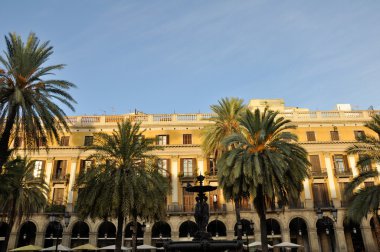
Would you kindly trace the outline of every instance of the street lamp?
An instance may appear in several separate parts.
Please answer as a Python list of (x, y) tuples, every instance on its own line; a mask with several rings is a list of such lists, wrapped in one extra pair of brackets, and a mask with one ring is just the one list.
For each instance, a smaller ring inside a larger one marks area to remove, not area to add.
[[(60, 215), (56, 213), (53, 213), (49, 215), (49, 219), (50, 223), (52, 223), (54, 231), (54, 232), (56, 235), (56, 246), (55, 251), (57, 252), (58, 250), (58, 244), (59, 234), (61, 227), (60, 223), (61, 219), (60, 220)], [(63, 216), (63, 217), (65, 228), (67, 228), (70, 222), (71, 215), (67, 212), (65, 212)], [(63, 232), (63, 230), (61, 231)], [(63, 235), (63, 233), (61, 234)]]

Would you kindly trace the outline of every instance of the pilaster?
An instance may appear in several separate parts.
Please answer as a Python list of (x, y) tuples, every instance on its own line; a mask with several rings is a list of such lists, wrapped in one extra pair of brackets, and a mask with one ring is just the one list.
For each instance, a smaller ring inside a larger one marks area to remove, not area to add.
[(176, 203), (178, 204), (178, 166), (178, 161), (179, 161), (177, 156), (171, 158), (171, 172), (172, 190), (172, 194), (171, 192), (172, 198), (172, 203)]
[(328, 183), (330, 191), (330, 194), (333, 201), (336, 200), (337, 197), (335, 184), (334, 175), (333, 169), (331, 163), (331, 159), (329, 153), (324, 153), (325, 163), (327, 171), (328, 179)]
[(89, 235), (89, 243), (95, 246), (97, 246), (97, 232), (90, 232)]
[(77, 165), (77, 158), (72, 158), (71, 161), (70, 178), (68, 187), (67, 208), (68, 211), (73, 211), (73, 186), (75, 182)]

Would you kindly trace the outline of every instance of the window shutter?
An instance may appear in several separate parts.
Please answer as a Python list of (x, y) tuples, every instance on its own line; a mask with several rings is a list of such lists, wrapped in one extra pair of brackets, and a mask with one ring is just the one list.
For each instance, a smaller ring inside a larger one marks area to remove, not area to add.
[(170, 143), (169, 139), (169, 135), (167, 135), (167, 143), (165, 143), (169, 145)]
[(193, 175), (195, 176), (199, 175), (197, 173), (197, 163), (195, 158), (192, 159), (193, 165)]
[(337, 169), (335, 159), (335, 155), (333, 155), (332, 158), (334, 169)]
[(348, 171), (349, 167), (347, 155), (344, 155), (343, 158), (345, 169), (347, 169)]
[(183, 173), (184, 171), (184, 159), (180, 159), (180, 172)]
[(67, 160), (63, 160), (65, 161), (62, 161), (62, 176), (63, 178), (66, 174), (67, 164)]

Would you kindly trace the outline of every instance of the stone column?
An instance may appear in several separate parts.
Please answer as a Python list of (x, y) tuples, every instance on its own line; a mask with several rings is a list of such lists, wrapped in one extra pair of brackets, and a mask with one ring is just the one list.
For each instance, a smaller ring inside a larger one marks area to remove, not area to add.
[(341, 226), (339, 226), (334, 229), (335, 233), (335, 237), (336, 247), (337, 251), (343, 252), (347, 252), (347, 246), (344, 232), (344, 228)]
[(339, 202), (340, 203), (337, 198), (335, 183), (334, 176), (333, 167), (332, 169), (331, 160), (329, 154), (330, 153), (324, 153), (326, 169), (327, 169), (328, 180), (328, 184), (330, 192), (331, 198), (335, 206), (339, 206)]
[(179, 161), (177, 155), (176, 157), (172, 157), (171, 162), (171, 172), (172, 190), (172, 203), (174, 204), (178, 204), (178, 174), (179, 170), (178, 167), (178, 163)]
[(282, 242), (290, 242), (290, 232), (289, 228), (284, 228), (282, 231)]
[(70, 247), (71, 243), (70, 245), (71, 237), (71, 232), (68, 232), (67, 228), (64, 228), (64, 232), (62, 234), (62, 240), (61, 242), (63, 246)]
[(7, 251), (11, 249), (13, 249), (17, 247), (17, 233), (15, 232), (11, 232), (8, 243)]
[(313, 252), (318, 252), (320, 251), (319, 247), (319, 238), (317, 233), (317, 229), (315, 228), (309, 228), (311, 229), (307, 231), (309, 232), (308, 236), (310, 247), (310, 251)]
[(227, 236), (226, 237), (227, 240), (233, 240), (235, 238), (234, 235), (234, 230), (227, 230), (226, 233)]
[(361, 229), (363, 241), (366, 251), (377, 251), (377, 243), (373, 238), (372, 231), (370, 226), (362, 226)]
[(179, 239), (179, 231), (173, 231), (172, 229), (171, 235), (171, 239), (175, 241)]
[(148, 231), (144, 232), (143, 241), (144, 245), (145, 244), (151, 245), (152, 238), (152, 234), (150, 230), (146, 230)]
[(36, 232), (35, 245), (39, 246), (44, 247), (45, 238), (45, 234), (42, 232)]
[(89, 243), (95, 246), (97, 246), (97, 232), (90, 232), (89, 235)]

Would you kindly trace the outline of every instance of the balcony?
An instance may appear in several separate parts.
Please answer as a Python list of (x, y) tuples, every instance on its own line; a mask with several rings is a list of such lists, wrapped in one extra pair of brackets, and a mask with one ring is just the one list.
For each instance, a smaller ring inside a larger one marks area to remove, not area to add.
[(305, 207), (305, 206), (304, 202), (298, 201), (296, 202), (289, 202), (289, 209), (304, 209)]
[(52, 179), (53, 182), (56, 183), (68, 183), (70, 178), (70, 174), (64, 174), (66, 175), (60, 174), (53, 174)]
[(335, 169), (334, 172), (336, 177), (350, 177), (352, 176), (352, 172), (351, 169), (346, 168), (344, 169)]
[(333, 207), (333, 205), (331, 201), (314, 201), (314, 208), (317, 209), (317, 208), (326, 209), (326, 208), (329, 209)]
[(216, 205), (210, 206), (210, 210), (209, 208), (210, 214), (222, 214), (227, 213), (227, 205), (225, 204), (218, 205), (220, 204)]
[(327, 177), (327, 170), (326, 168), (323, 168), (319, 169), (311, 170), (311, 176), (315, 178), (323, 178)]
[(66, 209), (66, 202), (62, 201), (54, 201), (45, 207), (44, 212), (47, 213), (64, 213)]
[[(172, 215), (192, 214), (194, 214), (195, 209), (195, 205), (189, 206), (191, 205), (187, 205), (169, 204), (171, 205), (167, 205), (167, 214)], [(222, 205), (210, 206), (209, 209), (210, 214), (220, 214), (227, 213), (227, 205), (225, 204), (220, 204)]]

